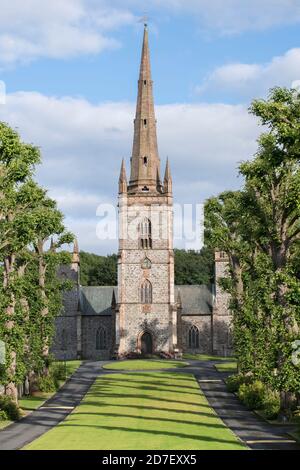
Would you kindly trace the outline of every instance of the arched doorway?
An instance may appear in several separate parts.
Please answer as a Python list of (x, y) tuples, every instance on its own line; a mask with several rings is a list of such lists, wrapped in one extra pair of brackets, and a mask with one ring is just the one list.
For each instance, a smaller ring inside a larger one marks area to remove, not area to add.
[(141, 337), (141, 352), (143, 355), (152, 354), (153, 350), (153, 344), (152, 337), (150, 333), (146, 331), (146, 332), (143, 333)]

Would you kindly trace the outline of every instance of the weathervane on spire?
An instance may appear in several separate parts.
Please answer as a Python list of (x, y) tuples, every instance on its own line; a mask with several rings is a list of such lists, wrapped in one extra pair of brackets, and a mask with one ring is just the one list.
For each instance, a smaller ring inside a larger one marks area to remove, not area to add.
[(143, 23), (144, 23), (144, 27), (147, 28), (149, 19), (149, 17), (146, 13), (145, 15), (141, 17), (138, 21), (138, 22)]

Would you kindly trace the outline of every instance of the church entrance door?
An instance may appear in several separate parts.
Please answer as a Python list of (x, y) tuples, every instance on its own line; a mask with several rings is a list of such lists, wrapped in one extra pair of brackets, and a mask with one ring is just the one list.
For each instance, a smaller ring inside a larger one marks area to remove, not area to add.
[(153, 346), (152, 337), (150, 333), (148, 332), (144, 332), (141, 338), (141, 352), (143, 355), (150, 354), (153, 352)]

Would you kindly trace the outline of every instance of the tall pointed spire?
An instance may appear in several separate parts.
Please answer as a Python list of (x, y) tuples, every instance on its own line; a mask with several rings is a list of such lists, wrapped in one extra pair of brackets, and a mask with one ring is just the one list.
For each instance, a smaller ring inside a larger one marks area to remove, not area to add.
[(157, 174), (159, 174), (160, 161), (159, 159), (157, 143), (156, 126), (152, 88), (153, 83), (151, 77), (150, 55), (149, 50), (147, 25), (145, 24), (138, 86), (138, 93), (135, 118), (134, 123), (134, 134), (132, 155), (131, 164), (131, 172), (129, 186), (129, 191), (137, 192), (142, 191), (157, 191)]
[(126, 193), (127, 191), (127, 181), (125, 165), (124, 158), (122, 161), (120, 173), (119, 182), (119, 194)]
[(80, 259), (78, 241), (76, 237), (75, 236), (73, 243), (72, 261), (72, 269), (78, 270), (76, 269), (79, 269), (75, 266), (78, 266), (80, 263)]
[(164, 179), (164, 192), (167, 193), (172, 193), (172, 181), (170, 169), (169, 160), (167, 157), (165, 172)]

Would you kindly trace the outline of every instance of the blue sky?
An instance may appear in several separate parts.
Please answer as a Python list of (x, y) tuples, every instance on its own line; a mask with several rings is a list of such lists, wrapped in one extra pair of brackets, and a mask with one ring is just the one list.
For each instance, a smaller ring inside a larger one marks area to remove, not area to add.
[(163, 165), (168, 154), (173, 174), (175, 202), (196, 204), (225, 189), (238, 187), (237, 170), (238, 162), (251, 157), (255, 151), (259, 129), (253, 117), (247, 115), (247, 106), (253, 97), (265, 96), (269, 87), (276, 85), (289, 86), (300, 78), (300, 49), (299, 40), (300, 0), (150, 0), (146, 3), (135, 0), (44, 0), (10, 1), (0, 0), (0, 79), (5, 82), (7, 91), (6, 104), (0, 106), (0, 118), (19, 130), (23, 138), (40, 146), (44, 157), (43, 165), (37, 171), (39, 180), (57, 200), (66, 217), (66, 223), (78, 236), (81, 248), (99, 253), (113, 252), (118, 248), (115, 241), (96, 239), (95, 230), (97, 220), (95, 209), (102, 202), (115, 203), (118, 173), (122, 157), (127, 158), (127, 171), (130, 156), (137, 82), (143, 26), (138, 21), (146, 9), (150, 18), (149, 31), (160, 153)]
[[(273, 27), (262, 31), (248, 31), (238, 34), (222, 34), (215, 30), (209, 34), (201, 31), (196, 20), (189, 14), (171, 16), (162, 21), (157, 13), (149, 23), (153, 76), (155, 83), (155, 97), (157, 105), (173, 102), (221, 101), (228, 103), (236, 102), (236, 98), (216, 89), (209, 93), (197, 94), (194, 89), (204, 81), (208, 74), (217, 67), (229, 63), (267, 63), (275, 56), (282, 55), (299, 44), (299, 24)], [(1, 77), (7, 84), (7, 92), (13, 92), (21, 90), (28, 91), (34, 90), (48, 95), (63, 96), (69, 95), (83, 97), (94, 103), (101, 101), (131, 101), (136, 99), (136, 82), (140, 56), (140, 48), (142, 29), (142, 24), (136, 22), (136, 24), (127, 25), (114, 32), (114, 36), (119, 42), (118, 48), (105, 50), (99, 54), (83, 54), (74, 58), (67, 57), (60, 59), (42, 58), (31, 62), (2, 69)]]

